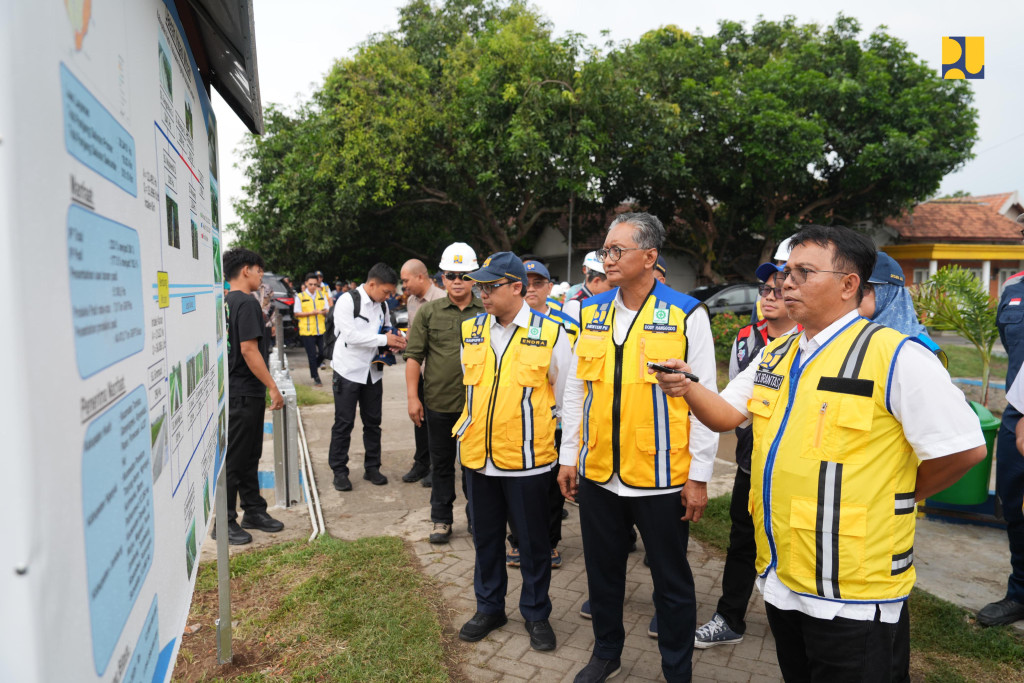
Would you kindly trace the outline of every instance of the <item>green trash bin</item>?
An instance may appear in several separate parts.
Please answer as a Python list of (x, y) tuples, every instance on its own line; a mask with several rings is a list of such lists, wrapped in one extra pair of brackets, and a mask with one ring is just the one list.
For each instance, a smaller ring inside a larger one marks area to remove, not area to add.
[(943, 503), (970, 506), (986, 503), (989, 493), (989, 485), (995, 440), (1000, 426), (1000, 420), (996, 419), (988, 409), (978, 402), (971, 401), (970, 404), (980, 421), (986, 444), (987, 453), (984, 459), (965, 473), (961, 479), (946, 489), (930, 497), (929, 500)]

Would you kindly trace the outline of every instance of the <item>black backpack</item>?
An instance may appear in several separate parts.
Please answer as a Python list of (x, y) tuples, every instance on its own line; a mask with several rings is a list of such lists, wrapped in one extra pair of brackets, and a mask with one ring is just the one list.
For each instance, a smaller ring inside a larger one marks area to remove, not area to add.
[[(334, 323), (334, 316), (335, 308), (337, 304), (337, 299), (330, 307), (325, 324), (325, 349), (324, 354), (325, 358), (333, 358), (334, 348), (340, 332), (336, 331)], [(368, 321), (365, 317), (360, 314), (361, 304), (360, 295), (358, 289), (351, 289), (346, 294), (351, 296), (353, 300), (353, 319), (361, 318)], [(380, 305), (387, 320), (387, 310), (383, 301)]]

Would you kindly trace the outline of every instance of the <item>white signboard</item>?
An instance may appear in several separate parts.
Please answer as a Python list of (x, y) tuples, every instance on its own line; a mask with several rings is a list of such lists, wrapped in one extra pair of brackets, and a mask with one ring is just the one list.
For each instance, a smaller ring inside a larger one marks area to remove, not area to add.
[(166, 681), (170, 676), (190, 604), (200, 546), (210, 524), (214, 487), (226, 440), (225, 349), (215, 120), (172, 0), (0, 1), (0, 287), (7, 298), (0, 353), (5, 385), (2, 392), (4, 509), (11, 508), (0, 556), (0, 681)]

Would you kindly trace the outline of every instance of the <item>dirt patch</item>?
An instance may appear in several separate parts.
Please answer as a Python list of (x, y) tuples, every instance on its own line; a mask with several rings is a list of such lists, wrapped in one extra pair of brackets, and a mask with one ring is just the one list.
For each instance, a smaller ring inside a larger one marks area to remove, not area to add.
[(1003, 683), (1024, 683), (1024, 673), (1010, 665), (1001, 665), (993, 663), (981, 664), (976, 660), (945, 653), (940, 654), (931, 652), (911, 652), (911, 683), (926, 683), (926, 681), (954, 681), (961, 680), (979, 682), (999, 681)]

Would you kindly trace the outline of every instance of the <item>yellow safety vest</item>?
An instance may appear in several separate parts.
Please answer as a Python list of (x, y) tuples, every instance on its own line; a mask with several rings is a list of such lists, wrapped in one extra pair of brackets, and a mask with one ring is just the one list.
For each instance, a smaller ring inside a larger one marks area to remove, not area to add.
[[(322, 335), (325, 331), (325, 315), (319, 314), (311, 316), (297, 317), (300, 336)], [(304, 291), (298, 295), (301, 306), (301, 311), (305, 313), (330, 308), (330, 298), (325, 299), (322, 290), (318, 290), (315, 295), (311, 295)]]
[(905, 599), (916, 580), (913, 564), (915, 493), (918, 460), (888, 406), (889, 374), (898, 350), (908, 337), (859, 317), (828, 341), (800, 368), (798, 333), (780, 338), (767, 345), (755, 376), (753, 394), (747, 405), (752, 416), (753, 440), (750, 510), (754, 521), (757, 550), (756, 569), (762, 577), (774, 566), (781, 581), (795, 593), (842, 602), (884, 602)]
[(658, 386), (655, 376), (647, 372), (647, 362), (662, 362), (672, 358), (686, 359), (687, 350), (686, 325), (689, 314), (701, 304), (697, 300), (656, 281), (635, 319), (622, 346), (615, 345), (613, 338), (616, 289), (586, 299), (581, 310), (580, 333), (576, 345), (577, 377), (586, 383), (581, 427), (578, 469), (581, 476), (599, 483), (607, 482), (616, 473), (624, 484), (633, 488), (654, 489), (679, 486), (687, 482), (691, 457), (689, 446), (689, 407), (683, 398), (667, 397)]
[(547, 376), (554, 346), (560, 330), (559, 324), (533, 310), (529, 328), (518, 327), (499, 360), (490, 345), (490, 316), (484, 312), (462, 323), (462, 362), (465, 368), (466, 402), (461, 416), (454, 429), (462, 465), (473, 470), (483, 469), (488, 457), (499, 470), (527, 470), (549, 465), (557, 459), (554, 441), (556, 400)]

